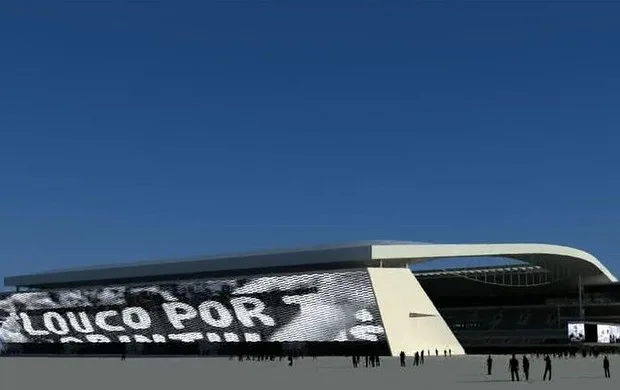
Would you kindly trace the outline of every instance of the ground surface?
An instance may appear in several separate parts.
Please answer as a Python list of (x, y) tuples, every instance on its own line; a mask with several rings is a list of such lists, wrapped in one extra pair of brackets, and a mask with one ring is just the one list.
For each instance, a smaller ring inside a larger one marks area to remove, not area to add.
[(543, 364), (542, 359), (531, 358), (530, 382), (512, 383), (507, 368), (507, 356), (495, 356), (493, 376), (485, 376), (484, 356), (466, 356), (468, 357), (428, 358), (424, 366), (412, 367), (400, 368), (397, 358), (383, 359), (381, 368), (352, 368), (348, 358), (323, 358), (298, 360), (293, 367), (288, 367), (285, 362), (270, 362), (238, 361), (225, 358), (130, 358), (123, 362), (114, 358), (0, 358), (0, 381), (2, 389), (22, 389), (105, 390), (153, 389), (177, 390), (182, 388), (199, 389), (212, 389), (216, 386), (232, 390), (248, 388), (300, 390), (305, 389), (361, 389), (376, 390), (404, 388), (447, 389), (488, 389), (521, 387), (556, 389), (576, 388), (592, 390), (619, 388), (620, 382), (620, 357), (611, 356), (611, 380), (603, 377), (602, 358), (553, 359), (553, 382), (542, 382)]

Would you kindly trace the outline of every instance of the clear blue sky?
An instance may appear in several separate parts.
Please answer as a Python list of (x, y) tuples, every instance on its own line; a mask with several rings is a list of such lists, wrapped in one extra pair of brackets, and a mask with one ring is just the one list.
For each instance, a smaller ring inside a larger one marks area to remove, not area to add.
[(89, 264), (370, 239), (397, 239), (442, 242), (542, 242), (574, 246), (590, 251), (619, 274), (620, 147), (620, 2), (475, 2), (454, 4), (312, 1), (305, 5), (228, 2), (40, 2), (24, 6), (21, 1), (0, 3), (0, 276)]

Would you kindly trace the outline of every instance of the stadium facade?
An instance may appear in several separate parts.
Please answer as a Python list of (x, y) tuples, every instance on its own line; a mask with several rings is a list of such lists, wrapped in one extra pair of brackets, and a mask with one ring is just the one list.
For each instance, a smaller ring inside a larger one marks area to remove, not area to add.
[[(375, 353), (383, 355), (411, 354), (417, 351), (458, 354), (487, 351), (493, 348), (567, 344), (566, 325), (572, 321), (585, 321), (586, 311), (599, 310), (598, 320), (620, 322), (620, 311), (614, 308), (620, 297), (616, 278), (593, 256), (580, 250), (563, 246), (536, 244), (435, 244), (386, 241), (374, 241), (348, 245), (240, 254), (67, 270), (5, 278), (5, 284), (17, 290), (0, 296), (0, 343), (6, 348), (37, 351), (53, 351), (121, 345), (145, 351), (191, 350), (219, 354), (229, 354), (252, 348), (267, 351), (296, 349), (308, 354), (330, 354)], [(465, 257), (498, 257), (518, 260), (520, 264), (497, 267), (411, 271), (411, 265), (441, 259), (455, 259)]]

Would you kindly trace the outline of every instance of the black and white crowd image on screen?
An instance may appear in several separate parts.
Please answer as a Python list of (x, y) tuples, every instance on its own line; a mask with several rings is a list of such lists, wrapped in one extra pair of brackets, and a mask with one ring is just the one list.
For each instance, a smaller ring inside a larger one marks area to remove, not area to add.
[(615, 343), (613, 344), (620, 343), (620, 326), (618, 325), (613, 325), (611, 326), (610, 327), (611, 332), (610, 337), (610, 343)]
[[(270, 336), (269, 341), (276, 342), (282, 342), (291, 340), (300, 341), (347, 341), (352, 339), (363, 341), (378, 341), (384, 330), (379, 321), (379, 314), (371, 284), (367, 272), (324, 274), (312, 281), (315, 291), (294, 295), (287, 295), (282, 297), (283, 302), (288, 306), (299, 307), (299, 311), (288, 324), (277, 330)], [(284, 291), (310, 287), (310, 285), (304, 286), (297, 276), (278, 276), (257, 279), (234, 291), (239, 295), (264, 293), (278, 289)]]
[(583, 323), (569, 323), (568, 326), (568, 333), (569, 341), (572, 342), (583, 342), (585, 339), (585, 324)]
[(67, 342), (141, 342), (196, 341), (219, 342), (261, 341), (284, 342), (306, 341), (311, 342), (351, 341), (384, 342), (385, 335), (369, 276), (366, 271), (341, 272), (271, 276), (240, 279), (219, 280), (125, 288), (118, 287), (56, 291), (15, 293), (0, 299), (0, 342), (8, 343)]
[(611, 327), (610, 325), (602, 324), (598, 324), (597, 327), (597, 342), (600, 343), (606, 343), (604, 344), (610, 343), (611, 333)]

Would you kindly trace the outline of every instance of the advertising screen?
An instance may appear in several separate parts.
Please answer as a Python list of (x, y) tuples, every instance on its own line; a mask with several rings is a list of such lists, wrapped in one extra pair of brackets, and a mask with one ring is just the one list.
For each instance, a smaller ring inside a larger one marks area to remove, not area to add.
[(583, 323), (568, 323), (568, 337), (570, 342), (584, 342), (585, 340), (585, 324)]
[(610, 343), (611, 339), (611, 326), (606, 324), (597, 324), (597, 342), (600, 343)]
[(10, 343), (163, 343), (171, 341), (230, 342), (346, 342), (350, 341), (385, 342), (385, 334), (369, 276), (366, 271), (324, 273), (270, 276), (136, 287), (116, 287), (55, 291), (14, 293), (0, 298), (0, 345)]
[(610, 331), (611, 329), (610, 339), (610, 343), (620, 343), (620, 325), (612, 325)]
[(620, 325), (614, 324), (597, 324), (597, 343), (620, 343)]

